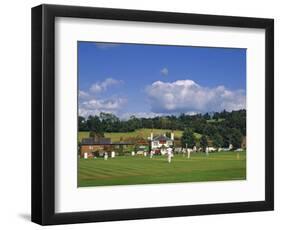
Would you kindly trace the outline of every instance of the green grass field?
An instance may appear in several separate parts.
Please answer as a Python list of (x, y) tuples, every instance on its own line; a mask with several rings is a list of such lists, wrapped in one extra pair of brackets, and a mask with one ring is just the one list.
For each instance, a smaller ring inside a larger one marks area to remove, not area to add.
[(156, 156), (152, 159), (142, 156), (118, 156), (115, 158), (108, 158), (107, 162), (103, 158), (91, 159), (79, 159), (78, 168), (78, 187), (93, 186), (124, 185), (143, 184), (173, 183), (180, 182), (220, 181), (229, 180), (246, 180), (246, 152), (238, 152), (240, 153), (232, 152), (209, 153), (211, 154), (207, 157), (204, 153), (196, 153), (192, 154), (190, 159), (181, 155), (175, 155), (170, 164), (167, 162), (167, 158), (163, 156)]
[[(111, 141), (114, 142), (120, 141), (120, 137), (125, 138), (123, 139), (130, 137), (142, 137), (146, 139), (148, 137), (150, 137), (151, 129), (139, 129), (133, 132), (129, 132), (109, 133), (105, 133), (105, 137), (110, 138), (111, 138)], [(155, 137), (156, 136), (162, 134), (166, 132), (171, 132), (171, 130), (159, 129), (153, 129), (153, 133)], [(78, 137), (79, 141), (83, 140), (81, 139), (89, 137), (89, 132), (85, 131), (80, 131)], [(176, 137), (180, 138), (182, 135), (182, 131), (178, 130), (176, 130), (175, 132), (174, 130), (175, 137)], [(197, 133), (194, 133), (195, 136), (198, 140), (201, 136), (201, 135)]]

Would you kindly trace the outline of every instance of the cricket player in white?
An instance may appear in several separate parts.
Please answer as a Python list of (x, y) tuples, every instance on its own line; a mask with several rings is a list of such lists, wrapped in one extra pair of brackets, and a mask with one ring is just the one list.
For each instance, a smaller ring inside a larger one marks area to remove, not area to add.
[(104, 160), (107, 160), (108, 158), (108, 153), (106, 151), (104, 154)]
[(150, 158), (152, 158), (154, 153), (152, 149), (150, 152)]
[(173, 154), (173, 150), (170, 146), (167, 150), (168, 162), (169, 163), (171, 163), (171, 159)]

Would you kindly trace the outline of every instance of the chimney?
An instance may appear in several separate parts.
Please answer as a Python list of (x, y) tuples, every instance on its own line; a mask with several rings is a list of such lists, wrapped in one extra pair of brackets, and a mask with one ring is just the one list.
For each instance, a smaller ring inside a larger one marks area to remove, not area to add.
[(171, 135), (171, 139), (174, 140), (174, 132), (172, 130)]

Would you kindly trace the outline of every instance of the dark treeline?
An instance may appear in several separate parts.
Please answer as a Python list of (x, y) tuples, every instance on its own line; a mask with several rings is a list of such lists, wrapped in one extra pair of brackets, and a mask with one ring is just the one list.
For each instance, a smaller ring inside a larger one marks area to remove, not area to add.
[(79, 131), (91, 131), (96, 133), (115, 132), (131, 132), (137, 129), (144, 128), (148, 128), (178, 130), (184, 130), (189, 129), (197, 133), (211, 137), (216, 140), (220, 141), (222, 146), (226, 146), (233, 141), (233, 138), (241, 139), (241, 136), (246, 136), (246, 110), (239, 110), (230, 112), (224, 111), (211, 114), (207, 113), (203, 114), (190, 115), (182, 114), (178, 116), (170, 115), (172, 116), (162, 116), (150, 118), (139, 118), (132, 116), (127, 120), (121, 120), (113, 114), (104, 113), (100, 113), (100, 115), (90, 116), (87, 118), (79, 116)]
[(144, 128), (148, 128), (178, 130), (183, 130), (187, 128), (191, 129), (195, 132), (208, 135), (217, 131), (222, 128), (235, 128), (240, 130), (243, 135), (246, 135), (246, 110), (240, 110), (229, 112), (225, 111), (221, 112), (217, 112), (212, 115), (208, 114), (210, 113), (202, 114), (190, 115), (182, 114), (178, 116), (170, 115), (172, 116), (165, 116), (149, 118), (139, 118), (132, 116), (127, 120), (121, 120), (113, 114), (105, 113), (100, 113), (100, 115), (90, 116), (87, 118), (79, 116), (79, 131), (93, 131), (98, 133), (105, 132), (131, 132), (137, 129)]

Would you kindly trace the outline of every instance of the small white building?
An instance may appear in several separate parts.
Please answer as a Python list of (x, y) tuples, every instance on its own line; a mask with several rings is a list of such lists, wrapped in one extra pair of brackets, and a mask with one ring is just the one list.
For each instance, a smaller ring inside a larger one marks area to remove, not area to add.
[(152, 132), (150, 138), (150, 140), (151, 150), (166, 149), (169, 147), (174, 145), (174, 134), (172, 131), (171, 136), (171, 138), (167, 137), (166, 134), (162, 134), (158, 136), (154, 137)]

